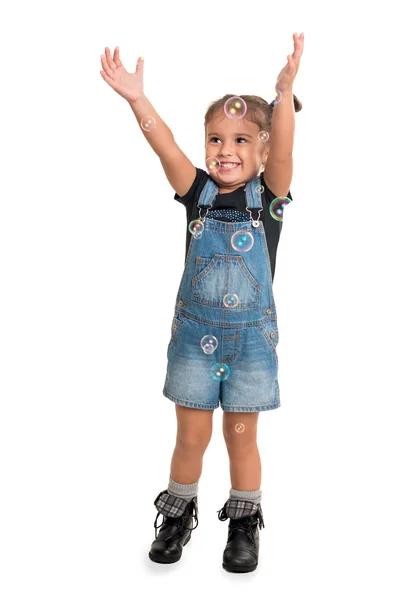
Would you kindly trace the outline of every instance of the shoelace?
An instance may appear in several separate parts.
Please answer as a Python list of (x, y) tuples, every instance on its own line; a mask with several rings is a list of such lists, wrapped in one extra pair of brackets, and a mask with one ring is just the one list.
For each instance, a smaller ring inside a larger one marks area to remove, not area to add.
[(228, 539), (229, 542), (232, 539), (234, 532), (238, 530), (244, 531), (249, 538), (251, 542), (255, 545), (255, 541), (254, 534), (253, 525), (249, 517), (246, 517), (240, 520), (235, 520), (231, 519), (230, 524)]
[[(157, 539), (157, 530), (165, 523), (167, 523), (168, 519), (172, 520), (179, 523), (178, 529), (172, 534), (165, 539), (165, 541), (168, 540), (181, 532), (183, 527), (190, 531), (194, 530), (198, 525), (198, 520), (196, 504), (192, 501), (185, 510), (191, 511), (190, 507), (192, 504), (193, 510), (193, 515), (189, 511), (189, 514), (184, 514), (180, 517), (175, 518), (173, 517), (167, 517), (163, 515), (163, 520), (161, 524), (157, 526), (157, 521), (160, 514), (162, 514), (159, 510), (154, 523), (155, 532), (155, 536)], [(187, 526), (187, 522), (193, 517), (196, 522), (195, 526), (191, 528)]]

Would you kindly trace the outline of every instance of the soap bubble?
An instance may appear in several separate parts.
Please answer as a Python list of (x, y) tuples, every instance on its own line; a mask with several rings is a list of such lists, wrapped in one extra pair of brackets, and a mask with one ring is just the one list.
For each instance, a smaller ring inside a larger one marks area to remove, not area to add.
[(150, 131), (154, 129), (156, 125), (156, 122), (154, 118), (150, 116), (146, 116), (141, 119), (141, 125), (142, 129), (146, 131)]
[(240, 433), (244, 432), (245, 428), (245, 425), (242, 423), (237, 423), (235, 426), (235, 431), (239, 433)]
[(253, 247), (254, 239), (252, 233), (246, 230), (239, 230), (232, 235), (231, 240), (231, 244), (234, 249), (238, 251), (245, 252), (249, 251)]
[(221, 166), (221, 165), (220, 161), (216, 158), (214, 157), (210, 157), (206, 159), (206, 167), (209, 173), (215, 172), (219, 170)]
[(246, 103), (242, 98), (238, 97), (231, 97), (225, 102), (224, 107), (224, 111), (227, 117), (234, 119), (238, 119), (243, 118), (247, 111), (247, 107)]
[(269, 139), (269, 133), (266, 131), (260, 131), (258, 134), (258, 139), (263, 142), (267, 142)]
[(261, 185), (257, 185), (255, 189), (256, 193), (261, 194), (264, 192), (264, 187)]
[(196, 239), (201, 237), (202, 234), (204, 230), (204, 224), (199, 220), (197, 219), (190, 222), (188, 227), (189, 231)]
[(283, 219), (283, 211), (284, 207), (288, 205), (292, 200), (286, 197), (277, 197), (271, 202), (270, 207), (270, 213), (273, 218), (278, 221), (282, 221)]
[(212, 354), (216, 349), (218, 345), (218, 341), (216, 337), (207, 335), (201, 339), (200, 343), (201, 347), (206, 354)]
[(235, 294), (226, 294), (223, 299), (223, 301), (224, 305), (228, 308), (233, 308), (237, 306), (239, 301), (238, 296)]
[(214, 363), (214, 364), (211, 368), (211, 374), (214, 380), (219, 381), (223, 381), (227, 379), (230, 373), (230, 368), (227, 364), (223, 363)]
[(273, 104), (275, 105), (280, 103), (282, 99), (282, 95), (281, 91), (275, 88), (277, 95), (278, 96), (274, 99)]

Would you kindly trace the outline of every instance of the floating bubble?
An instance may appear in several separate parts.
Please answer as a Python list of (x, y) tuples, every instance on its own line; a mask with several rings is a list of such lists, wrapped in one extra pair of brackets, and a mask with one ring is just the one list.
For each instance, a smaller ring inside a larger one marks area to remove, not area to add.
[(261, 185), (257, 185), (255, 189), (256, 193), (261, 194), (264, 192), (264, 187)]
[(224, 111), (227, 117), (234, 119), (238, 119), (243, 118), (247, 111), (247, 107), (246, 103), (242, 98), (238, 97), (231, 97), (225, 102), (224, 107)]
[(229, 293), (224, 296), (223, 301), (224, 305), (228, 308), (233, 308), (237, 306), (239, 301), (238, 296), (235, 294), (229, 294)]
[(288, 205), (291, 201), (292, 200), (286, 197), (278, 197), (274, 199), (270, 205), (270, 213), (273, 218), (278, 221), (282, 221), (283, 219), (283, 211), (284, 207)]
[(197, 219), (190, 222), (188, 228), (190, 233), (196, 238), (200, 238), (204, 230), (204, 224), (199, 220)]
[(150, 131), (154, 129), (156, 125), (156, 122), (154, 118), (150, 116), (146, 116), (141, 119), (141, 125), (142, 129), (146, 131)]
[(214, 380), (219, 381), (223, 381), (227, 379), (230, 373), (230, 368), (227, 364), (223, 363), (214, 363), (214, 364), (211, 368), (211, 374)]
[(276, 94), (277, 92), (277, 96), (274, 100), (273, 103), (275, 105), (280, 103), (282, 99), (282, 95), (281, 91), (275, 88)]
[(206, 167), (209, 173), (218, 171), (220, 169), (221, 165), (220, 161), (215, 157), (211, 157), (206, 159)]
[(238, 251), (244, 252), (248, 251), (253, 247), (254, 241), (253, 235), (249, 231), (245, 230), (239, 230), (232, 235), (231, 240), (231, 244), (234, 249)]
[(266, 131), (260, 131), (258, 134), (258, 139), (263, 142), (267, 142), (269, 139), (269, 133)]
[(245, 425), (242, 423), (237, 423), (235, 426), (235, 431), (239, 433), (240, 433), (244, 432), (245, 428)]
[(216, 349), (218, 345), (218, 341), (216, 337), (207, 335), (201, 339), (200, 343), (201, 347), (206, 354), (212, 354)]

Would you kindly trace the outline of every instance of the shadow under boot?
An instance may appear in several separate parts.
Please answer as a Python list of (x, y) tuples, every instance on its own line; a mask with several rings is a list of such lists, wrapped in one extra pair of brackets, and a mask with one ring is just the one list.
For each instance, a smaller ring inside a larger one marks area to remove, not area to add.
[(258, 529), (265, 527), (262, 513), (261, 504), (256, 504), (250, 501), (229, 498), (226, 502), (222, 509), (218, 510), (218, 518), (222, 521), (230, 519), (228, 530), (228, 540), (223, 555), (223, 560), (222, 565), (224, 569), (230, 572), (242, 573), (254, 571), (257, 567), (258, 563), (259, 547), (259, 533)]
[[(153, 561), (159, 563), (173, 563), (179, 561), (181, 557), (183, 548), (189, 541), (191, 537), (191, 531), (198, 526), (198, 516), (197, 496), (188, 501), (168, 493), (168, 490), (163, 490), (157, 497), (154, 502), (158, 512), (154, 523), (156, 539), (152, 543), (149, 553), (149, 558)], [(164, 516), (161, 524), (157, 526), (157, 521), (160, 514)], [(192, 527), (194, 519), (196, 523), (195, 527)], [(157, 529), (159, 530), (157, 537)]]

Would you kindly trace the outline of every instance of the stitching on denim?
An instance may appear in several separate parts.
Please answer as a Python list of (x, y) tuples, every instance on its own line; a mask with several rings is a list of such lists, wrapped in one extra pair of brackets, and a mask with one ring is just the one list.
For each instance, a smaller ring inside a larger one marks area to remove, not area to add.
[[(255, 279), (245, 264), (242, 256), (232, 255), (224, 255), (216, 253), (211, 259), (204, 257), (196, 257), (196, 275), (192, 277), (191, 298), (199, 303), (212, 306), (223, 307), (223, 303), (220, 301), (209, 300), (201, 296), (196, 286), (201, 281), (208, 275), (217, 264), (219, 262), (225, 263), (230, 262), (238, 265), (242, 272), (242, 273), (254, 291), (255, 295), (255, 301), (253, 302), (241, 303), (241, 308), (255, 308), (260, 305), (261, 285)], [(202, 270), (201, 268), (202, 264), (208, 260), (210, 261)], [(197, 272), (199, 266), (199, 272)]]
[[(259, 324), (258, 328), (270, 347), (273, 351), (276, 358), (278, 364), (278, 356), (276, 347), (270, 338), (268, 332), (265, 332), (263, 326)], [(275, 331), (278, 332), (277, 328)]]

